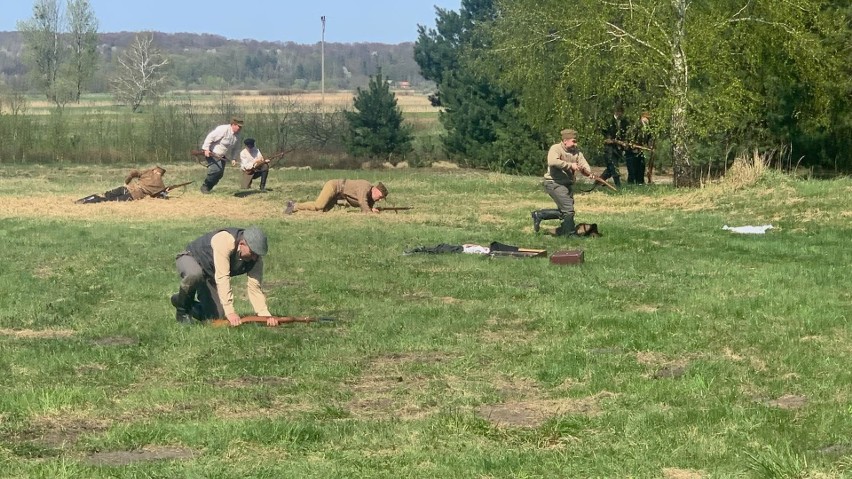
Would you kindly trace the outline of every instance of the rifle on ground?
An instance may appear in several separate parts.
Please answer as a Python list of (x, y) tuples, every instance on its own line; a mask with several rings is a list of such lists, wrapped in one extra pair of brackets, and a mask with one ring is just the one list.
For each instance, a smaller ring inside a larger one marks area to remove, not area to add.
[(164, 194), (166, 194), (177, 188), (187, 186), (195, 181), (189, 181), (187, 182), (170, 185), (155, 193), (148, 195), (151, 197), (155, 198), (159, 197)]
[(404, 211), (413, 209), (413, 207), (411, 206), (406, 206), (400, 207), (391, 206), (387, 207), (377, 207), (377, 208), (380, 212), (389, 211), (393, 211), (397, 213), (400, 211)]
[(627, 149), (639, 150), (650, 151), (654, 151), (654, 149), (650, 147), (627, 141), (620, 140), (614, 139), (607, 139), (603, 142), (610, 144), (615, 144)]
[[(335, 321), (335, 318), (325, 317), (309, 317), (305, 316), (301, 317), (293, 316), (271, 316), (277, 320), (278, 324), (293, 323), (329, 322)], [(241, 323), (258, 323), (265, 324), (270, 317), (262, 316), (245, 316), (241, 318)], [(230, 322), (226, 319), (215, 319), (209, 322), (214, 327), (230, 327)]]

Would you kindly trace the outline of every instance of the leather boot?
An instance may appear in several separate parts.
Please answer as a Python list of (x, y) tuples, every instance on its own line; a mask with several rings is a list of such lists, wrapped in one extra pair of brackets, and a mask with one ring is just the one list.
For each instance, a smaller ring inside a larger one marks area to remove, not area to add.
[(573, 216), (565, 216), (563, 219), (562, 224), (554, 231), (557, 236), (577, 236), (575, 224)]
[(546, 220), (561, 219), (563, 215), (558, 209), (544, 209), (531, 212), (531, 216), (533, 221), (533, 228), (535, 232), (539, 232), (541, 221)]
[(266, 170), (261, 173), (260, 192), (266, 192), (266, 183), (268, 175), (268, 170)]
[(190, 314), (192, 307), (193, 300), (186, 291), (181, 290), (176, 294), (171, 296), (171, 302), (176, 310), (176, 322), (183, 324), (192, 324), (193, 320)]

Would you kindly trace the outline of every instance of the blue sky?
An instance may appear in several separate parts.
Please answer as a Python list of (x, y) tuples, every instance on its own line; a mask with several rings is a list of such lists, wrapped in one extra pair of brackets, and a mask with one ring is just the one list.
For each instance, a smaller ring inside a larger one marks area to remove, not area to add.
[[(306, 0), (302, 1), (274, 0), (237, 1), (231, 0), (144, 0), (140, 1), (114, 0), (89, 0), (99, 23), (99, 31), (106, 32), (151, 30), (172, 33), (178, 32), (211, 33), (234, 39), (251, 39), (312, 44), (320, 41), (322, 33), (321, 16), (326, 16), (325, 41), (346, 43), (369, 42), (393, 44), (417, 40), (417, 24), (434, 27), (435, 7), (459, 11), (461, 0)], [(30, 0), (2, 0), (0, 11), (0, 31), (17, 31), (17, 21), (32, 17), (34, 1)]]

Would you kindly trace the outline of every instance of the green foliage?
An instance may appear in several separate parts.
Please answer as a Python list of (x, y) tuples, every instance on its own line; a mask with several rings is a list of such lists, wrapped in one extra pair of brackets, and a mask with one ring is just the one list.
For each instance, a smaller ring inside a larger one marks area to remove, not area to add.
[(839, 160), (848, 164), (849, 154), (838, 154), (838, 147), (848, 141), (851, 79), (849, 72), (849, 11), (836, 2), (830, 6), (815, 0), (799, 2), (691, 2), (660, 0), (624, 4), (579, 0), (571, 1), (499, 1), (500, 13), (491, 28), (495, 38), (491, 62), (501, 66), (501, 82), (518, 92), (533, 125), (549, 124), (551, 129), (567, 122), (597, 141), (602, 139), (595, 131), (614, 104), (623, 104), (631, 118), (647, 108), (671, 143), (674, 164), (683, 167), (686, 182), (706, 163), (726, 164), (736, 152), (792, 145), (807, 165)]
[(478, 57), (489, 50), (492, 41), (487, 26), (494, 21), (496, 14), (494, 2), (490, 0), (463, 0), (460, 12), (437, 9), (436, 30), (419, 27), (419, 36), (415, 46), (415, 57), (425, 78), (435, 81), (438, 86), (437, 97), (444, 108), (440, 118), (446, 131), (443, 141), (447, 152), (461, 163), (470, 166), (498, 171), (528, 174), (541, 172), (547, 135), (531, 127), (521, 109), (518, 95), (513, 90), (502, 87), (499, 82), (499, 69), (479, 61)]
[[(349, 111), (345, 112), (345, 117), (348, 123), (348, 133), (345, 140), (348, 151), (356, 157), (366, 156), (372, 159), (390, 160), (395, 164), (403, 159), (407, 153), (412, 151), (412, 127), (403, 123), (404, 119), (395, 96), (390, 89), (380, 70), (371, 80), (367, 90), (358, 89), (354, 101), (355, 112)], [(393, 162), (395, 156), (400, 159)]]

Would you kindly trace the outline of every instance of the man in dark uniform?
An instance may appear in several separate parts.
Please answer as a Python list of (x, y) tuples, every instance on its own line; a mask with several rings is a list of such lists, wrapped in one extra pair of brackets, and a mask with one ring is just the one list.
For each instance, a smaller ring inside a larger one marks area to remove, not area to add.
[(330, 210), (340, 201), (344, 201), (351, 206), (360, 208), (363, 213), (379, 213), (379, 209), (373, 205), (388, 195), (388, 189), (380, 182), (374, 186), (365, 180), (354, 180), (339, 179), (326, 181), (317, 199), (310, 202), (297, 203), (292, 200), (288, 201), (285, 210), (285, 214), (291, 214), (297, 211), (321, 211), (326, 212)]
[(547, 155), (547, 170), (544, 175), (542, 184), (545, 190), (556, 204), (558, 209), (544, 209), (531, 212), (534, 232), (539, 232), (541, 220), (559, 219), (563, 221), (555, 231), (555, 235), (575, 236), (573, 185), (575, 176), (575, 172), (579, 171), (588, 178), (594, 179), (587, 161), (577, 145), (577, 132), (572, 129), (561, 130), (562, 141), (551, 146)]
[[(240, 325), (240, 317), (234, 309), (230, 277), (246, 274), (248, 297), (257, 315), (270, 317), (266, 324), (276, 326), (278, 321), (271, 317), (262, 288), (264, 263), (263, 258), (268, 251), (267, 236), (257, 227), (242, 229), (230, 227), (210, 232), (191, 242), (184, 251), (176, 256), (176, 266), (181, 278), (179, 292), (171, 297), (171, 303), (176, 309), (176, 319), (181, 324), (193, 324), (193, 316), (200, 320), (226, 317), (232, 326)], [(197, 293), (198, 301), (194, 301)]]
[(108, 201), (129, 201), (142, 199), (151, 196), (159, 196), (164, 197), (166, 187), (163, 182), (162, 178), (166, 170), (159, 166), (153, 168), (141, 171), (135, 169), (129, 172), (124, 181), (125, 185), (107, 191), (101, 195), (93, 194), (75, 201), (78, 204), (86, 204), (103, 202)]
[(608, 178), (612, 177), (616, 186), (620, 187), (621, 183), (618, 168), (619, 163), (625, 156), (629, 122), (623, 115), (623, 107), (617, 106), (605, 129), (603, 129), (606, 166), (605, 170), (601, 175), (601, 179), (607, 180)]
[[(636, 147), (629, 150), (627, 154), (628, 176), (628, 182), (636, 184), (644, 184), (646, 171), (646, 155), (654, 155), (654, 140), (650, 125), (650, 113), (647, 111), (643, 111), (640, 116), (640, 120), (633, 133), (633, 141)], [(651, 182), (650, 173), (649, 175), (649, 183)], [(651, 168), (654, 166), (651, 162)]]

